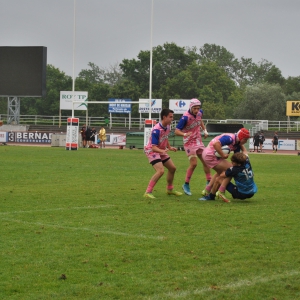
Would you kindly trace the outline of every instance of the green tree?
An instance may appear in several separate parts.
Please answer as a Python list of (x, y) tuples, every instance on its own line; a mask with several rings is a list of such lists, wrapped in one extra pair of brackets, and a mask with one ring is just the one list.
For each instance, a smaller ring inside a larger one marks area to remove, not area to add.
[(281, 72), (276, 66), (272, 65), (271, 67), (265, 75), (264, 80), (266, 82), (270, 84), (278, 84), (282, 87), (284, 87), (285, 82), (285, 78), (283, 77)]
[[(182, 71), (186, 69), (195, 58), (195, 53), (191, 51), (192, 52), (187, 53), (184, 47), (180, 47), (173, 43), (166, 43), (162, 46), (154, 47), (152, 53), (153, 58), (152, 61), (152, 90), (155, 94), (160, 90), (161, 86), (165, 84), (167, 80), (172, 78)], [(124, 59), (120, 65), (126, 79), (132, 82), (139, 87), (142, 94), (149, 90), (150, 66), (150, 51), (141, 51), (138, 55), (138, 59)]]
[(291, 77), (289, 76), (285, 81), (284, 90), (286, 95), (291, 95), (296, 92), (296, 93), (300, 92), (300, 76), (296, 77)]
[(239, 119), (269, 120), (283, 120), (286, 118), (285, 113), (285, 108), (286, 104), (285, 100), (285, 96), (282, 89), (279, 85), (271, 85), (267, 83), (263, 83), (252, 86), (247, 87), (244, 95), (244, 99), (235, 110), (234, 113), (235, 117)]
[(209, 102), (205, 101), (202, 106), (203, 110), (203, 118), (206, 119), (213, 119), (217, 120), (224, 119), (226, 118), (225, 113), (225, 107), (222, 105), (215, 103)]
[(105, 83), (110, 85), (111, 86), (121, 82), (122, 78), (122, 71), (118, 63), (111, 65), (107, 68), (101, 68), (95, 64), (91, 62), (88, 63), (89, 69), (85, 69), (81, 70), (78, 76), (78, 79), (82, 79), (91, 84), (101, 83)]
[(234, 54), (228, 51), (225, 47), (219, 46), (215, 44), (209, 44), (205, 43), (199, 50), (200, 54), (199, 57), (199, 61), (200, 63), (211, 62), (215, 62), (219, 67), (223, 68), (226, 72), (232, 79), (234, 78), (232, 74), (232, 68), (236, 59), (235, 58)]
[(0, 114), (7, 114), (7, 104), (8, 100), (7, 97), (0, 97)]

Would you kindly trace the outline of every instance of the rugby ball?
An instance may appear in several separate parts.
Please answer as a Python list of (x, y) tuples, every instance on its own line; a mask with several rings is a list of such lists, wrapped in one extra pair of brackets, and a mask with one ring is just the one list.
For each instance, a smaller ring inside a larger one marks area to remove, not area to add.
[[(225, 145), (226, 146), (222, 146), (222, 148), (221, 148), (224, 154), (230, 154), (230, 148), (229, 147)], [(217, 151), (215, 151), (215, 156), (219, 158), (221, 157)]]

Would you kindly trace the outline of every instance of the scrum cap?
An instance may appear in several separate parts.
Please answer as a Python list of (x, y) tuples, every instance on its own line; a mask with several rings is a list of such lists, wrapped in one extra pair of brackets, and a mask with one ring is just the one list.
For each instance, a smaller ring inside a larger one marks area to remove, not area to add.
[(246, 139), (244, 138), (249, 139), (250, 137), (250, 133), (246, 128), (242, 128), (237, 132), (237, 136), (240, 142), (242, 139)]
[(198, 99), (194, 98), (192, 99), (191, 99), (189, 108), (191, 108), (195, 106), (201, 106), (201, 103)]

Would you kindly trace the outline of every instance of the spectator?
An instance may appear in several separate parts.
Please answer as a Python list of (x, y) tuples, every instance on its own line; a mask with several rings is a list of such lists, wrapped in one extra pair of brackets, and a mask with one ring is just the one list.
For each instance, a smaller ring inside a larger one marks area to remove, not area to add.
[(265, 139), (263, 131), (260, 131), (259, 136), (259, 142), (260, 152), (264, 152), (262, 151), (264, 140), (265, 142)]
[(274, 153), (277, 152), (278, 144), (278, 140), (279, 138), (276, 130), (275, 132), (272, 140), (273, 150)]
[(92, 127), (90, 134), (89, 143), (91, 144), (95, 143), (96, 145), (97, 141), (95, 140), (97, 132), (95, 128), (96, 127)]
[(99, 135), (100, 145), (101, 149), (102, 147), (105, 148), (106, 135), (106, 131), (104, 127), (102, 126), (99, 131)]
[(82, 144), (83, 148), (85, 148), (87, 143), (86, 130), (86, 125), (83, 125), (80, 132), (81, 134), (82, 140)]
[(259, 141), (259, 134), (257, 133), (256, 132), (253, 138), (254, 147), (254, 151), (252, 152), (255, 152), (255, 147), (258, 153)]

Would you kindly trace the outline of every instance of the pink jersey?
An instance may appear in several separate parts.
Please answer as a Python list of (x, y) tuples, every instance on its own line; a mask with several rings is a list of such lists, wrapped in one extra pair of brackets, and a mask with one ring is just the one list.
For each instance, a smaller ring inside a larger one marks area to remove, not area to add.
[(236, 140), (236, 135), (231, 133), (224, 133), (218, 136), (217, 136), (210, 141), (207, 147), (209, 150), (209, 152), (215, 152), (215, 147), (214, 149), (213, 145), (216, 141), (220, 141), (221, 145), (222, 146), (227, 145), (230, 149), (232, 151), (236, 150), (239, 145)]
[(222, 146), (226, 145), (230, 148), (231, 152), (236, 150), (240, 147), (236, 140), (236, 135), (231, 133), (225, 133), (215, 137), (215, 138), (210, 141), (208, 145), (204, 150), (202, 154), (203, 159), (209, 168), (213, 168), (220, 163), (223, 159), (224, 158), (217, 158), (215, 155), (215, 149), (213, 145), (216, 141), (220, 141), (220, 142)]
[(200, 128), (203, 112), (201, 109), (197, 114), (196, 116), (192, 114), (188, 111), (183, 114), (176, 128), (180, 130), (185, 133), (190, 132), (191, 134), (192, 135), (183, 138), (183, 142), (185, 147), (190, 147), (194, 148), (198, 146), (203, 146), (202, 138), (201, 137)]
[(156, 145), (159, 148), (163, 150), (165, 150), (168, 144), (168, 136), (170, 132), (170, 125), (166, 126), (168, 127), (163, 127), (161, 123), (158, 123), (152, 128), (150, 137), (149, 137), (147, 145), (144, 148), (146, 154), (150, 152), (152, 152), (152, 145)]

